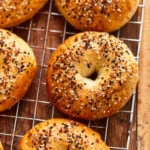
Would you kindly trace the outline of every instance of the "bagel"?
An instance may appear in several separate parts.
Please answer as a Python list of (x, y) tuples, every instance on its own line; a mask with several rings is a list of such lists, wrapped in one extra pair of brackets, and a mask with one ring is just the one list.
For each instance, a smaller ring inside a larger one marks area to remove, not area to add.
[(134, 14), (137, 9), (138, 3), (139, 5), (139, 0), (68, 0), (70, 1), (62, 0), (55, 0), (56, 5), (58, 9), (58, 10), (71, 25), (80, 30), (95, 30), (100, 31), (111, 32), (118, 29), (128, 22)]
[(0, 28), (6, 28), (14, 26), (24, 22), (32, 17), (45, 5), (48, 0), (3, 0), (1, 1), (0, 2)]
[(14, 34), (9, 31), (2, 29), (0, 29), (0, 112), (10, 108), (15, 104), (23, 97), (27, 90), (35, 74), (37, 66), (35, 57), (33, 52), (31, 48), (20, 38)]
[(84, 150), (109, 150), (109, 149), (106, 145), (101, 139), (100, 135), (91, 129), (81, 123), (70, 120), (64, 119), (51, 119), (46, 121), (45, 121), (38, 124), (25, 134), (23, 138), (22, 138), (19, 146), (19, 150), (33, 150), (37, 149), (50, 150)]
[(86, 119), (88, 120), (91, 119), (93, 120), (102, 118), (107, 117), (115, 113), (123, 107), (127, 103), (131, 96), (136, 86), (138, 79), (138, 67), (132, 53), (125, 43), (112, 35), (102, 32), (94, 32), (89, 32), (79, 33), (69, 38), (55, 50), (50, 59), (48, 66), (46, 81), (47, 83), (47, 89), (51, 102), (63, 113), (72, 117)]
[(3, 146), (0, 140), (0, 150), (3, 150)]

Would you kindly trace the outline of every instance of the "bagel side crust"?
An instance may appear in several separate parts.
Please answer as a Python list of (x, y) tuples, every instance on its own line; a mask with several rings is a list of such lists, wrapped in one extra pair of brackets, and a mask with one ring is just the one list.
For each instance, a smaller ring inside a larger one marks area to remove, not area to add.
[(0, 150), (3, 150), (3, 146), (0, 140)]
[[(98, 119), (102, 118), (107, 117), (115, 113), (123, 107), (127, 103), (131, 96), (136, 86), (138, 79), (138, 67), (132, 53), (125, 43), (117, 38), (107, 33), (93, 32), (84, 32), (75, 35), (69, 38), (62, 44), (56, 49), (52, 55), (49, 62), (47, 74), (47, 88), (50, 98), (51, 102), (63, 113), (73, 117), (87, 119)], [(93, 79), (92, 75), (96, 74), (96, 77)]]

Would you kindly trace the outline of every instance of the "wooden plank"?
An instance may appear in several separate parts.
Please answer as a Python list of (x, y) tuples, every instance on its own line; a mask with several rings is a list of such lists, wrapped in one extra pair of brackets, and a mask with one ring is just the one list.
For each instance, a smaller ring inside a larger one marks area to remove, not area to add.
[(149, 140), (150, 138), (150, 116), (149, 118), (150, 110), (150, 44), (149, 40), (150, 36), (150, 28), (149, 30), (150, 18), (149, 11), (150, 5), (150, 1), (148, 0), (145, 6), (145, 15), (143, 32), (142, 45), (140, 56), (140, 78), (138, 92), (138, 149), (141, 150), (149, 150), (150, 144)]

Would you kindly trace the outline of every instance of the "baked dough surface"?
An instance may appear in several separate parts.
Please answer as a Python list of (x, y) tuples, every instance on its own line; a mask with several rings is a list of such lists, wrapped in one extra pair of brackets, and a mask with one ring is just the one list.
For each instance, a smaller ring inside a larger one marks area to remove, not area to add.
[(6, 28), (14, 26), (24, 22), (32, 17), (45, 5), (48, 0), (1, 0), (0, 3), (0, 28)]
[(9, 31), (1, 29), (0, 30), (0, 112), (10, 108), (20, 100), (25, 94), (28, 89), (35, 74), (37, 65), (36, 63), (36, 59), (32, 50), (27, 44), (27, 43), (17, 36)]
[(25, 135), (21, 140), (19, 150), (35, 150), (39, 149), (46, 150), (111, 150), (106, 145), (101, 139), (100, 135), (91, 129), (81, 123), (70, 120), (64, 119), (52, 119), (45, 121), (38, 124), (25, 134)]
[(80, 30), (88, 30), (101, 31), (110, 32), (118, 29), (128, 22), (134, 14), (137, 9), (138, 3), (139, 5), (139, 0), (66, 0), (55, 0), (55, 2), (59, 11), (71, 25)]

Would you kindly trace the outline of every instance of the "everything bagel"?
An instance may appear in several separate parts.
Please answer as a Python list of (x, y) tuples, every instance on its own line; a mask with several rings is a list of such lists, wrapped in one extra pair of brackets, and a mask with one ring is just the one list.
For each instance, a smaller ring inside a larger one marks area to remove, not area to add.
[(0, 3), (0, 28), (6, 28), (14, 26), (24, 22), (32, 17), (45, 5), (48, 0), (1, 0)]
[(107, 34), (109, 33), (91, 32), (84, 32), (75, 35), (69, 38), (62, 44), (56, 49), (52, 55), (49, 62), (47, 74), (47, 88), (50, 98), (51, 102), (63, 113), (76, 118), (89, 119), (98, 119), (102, 118), (107, 117), (115, 113), (123, 107), (127, 103), (131, 96), (136, 86), (138, 79), (138, 67), (132, 53), (125, 43), (112, 35)]
[(52, 119), (45, 121), (38, 124), (25, 134), (23, 138), (21, 140), (19, 150), (33, 150), (37, 149), (50, 150), (111, 150), (106, 145), (101, 139), (100, 135), (91, 129), (81, 123), (70, 120), (64, 119)]
[(2, 29), (0, 29), (0, 112), (9, 109), (19, 101), (25, 94), (29, 87), (31, 83), (31, 82), (35, 75), (37, 67), (36, 59), (34, 54), (32, 50), (25, 41), (24, 41), (19, 37), (9, 31)]
[(57, 7), (60, 12), (71, 25), (80, 30), (92, 30), (110, 32), (118, 29), (128, 22), (134, 14), (137, 9), (138, 3), (139, 5), (139, 0), (66, 0), (55, 0), (56, 4)]

